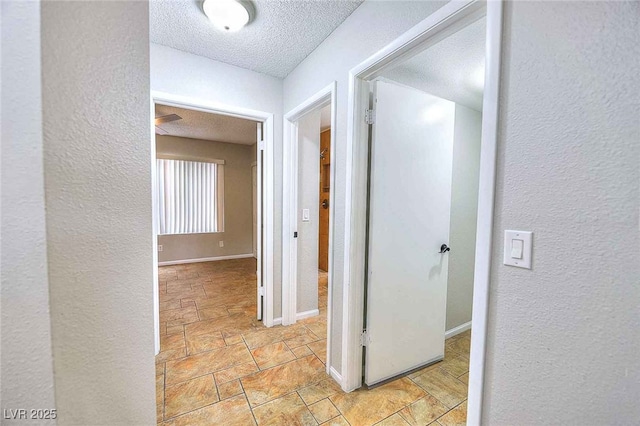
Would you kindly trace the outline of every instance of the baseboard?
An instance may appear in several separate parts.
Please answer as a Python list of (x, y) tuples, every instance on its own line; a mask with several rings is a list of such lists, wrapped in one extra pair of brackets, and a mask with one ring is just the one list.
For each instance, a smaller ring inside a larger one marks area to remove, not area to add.
[(465, 323), (446, 331), (445, 334), (445, 339), (448, 339), (452, 337), (462, 333), (470, 329), (471, 329), (471, 321), (470, 321), (466, 323)]
[(315, 310), (311, 310), (297, 313), (296, 316), (296, 320), (300, 320), (311, 317), (319, 315), (319, 309), (313, 309)]
[[(296, 320), (300, 320), (318, 315), (319, 315), (319, 311), (320, 310), (316, 309), (315, 310), (311, 310), (302, 312), (296, 314)], [(273, 324), (274, 326), (278, 325), (282, 325), (282, 317), (278, 317), (273, 319)]]
[(336, 371), (334, 367), (330, 367), (330, 374), (333, 379), (342, 387), (342, 377), (340, 373)]
[(253, 252), (249, 254), (243, 254), (223, 256), (203, 258), (189, 259), (182, 260), (168, 261), (158, 262), (158, 266), (167, 266), (181, 264), (197, 263), (204, 262), (225, 260), (247, 258), (254, 258)]

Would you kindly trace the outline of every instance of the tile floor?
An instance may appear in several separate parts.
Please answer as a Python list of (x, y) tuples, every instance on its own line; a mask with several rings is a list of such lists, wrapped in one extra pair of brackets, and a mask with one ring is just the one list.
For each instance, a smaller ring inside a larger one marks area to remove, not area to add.
[(299, 322), (293, 326), (266, 328), (256, 319), (255, 259), (233, 260), (161, 267), (159, 271), (161, 336), (161, 352), (156, 358), (157, 421), (161, 425), (341, 425), (364, 426), (424, 425), (447, 426), (465, 423), (470, 336), (468, 332), (447, 340), (444, 361), (371, 390), (359, 390), (347, 394), (325, 373), (326, 345), (326, 310), (327, 286), (326, 273), (320, 273), (320, 315)]

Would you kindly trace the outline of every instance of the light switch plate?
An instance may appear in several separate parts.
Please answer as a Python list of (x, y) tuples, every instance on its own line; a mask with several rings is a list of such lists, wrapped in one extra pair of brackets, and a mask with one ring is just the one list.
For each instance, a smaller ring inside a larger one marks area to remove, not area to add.
[[(532, 232), (528, 231), (505, 230), (504, 239), (504, 265), (514, 266), (520, 268), (531, 269), (532, 257)], [(519, 245), (519, 241), (522, 241), (522, 248), (520, 254)]]
[(310, 210), (308, 209), (303, 209), (302, 212), (302, 221), (305, 222), (309, 222), (310, 220)]

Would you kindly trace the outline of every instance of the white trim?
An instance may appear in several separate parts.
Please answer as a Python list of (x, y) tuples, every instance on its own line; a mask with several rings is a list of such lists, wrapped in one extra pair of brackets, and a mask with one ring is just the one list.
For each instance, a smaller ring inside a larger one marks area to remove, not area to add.
[(473, 308), (469, 389), (467, 422), (471, 425), (480, 425), (481, 415), (490, 275), (497, 135), (503, 4), (501, 0), (492, 0), (485, 2), (473, 0), (455, 0), (448, 3), (388, 45), (350, 71), (346, 160), (347, 162), (345, 246), (343, 289), (343, 318), (342, 366), (343, 390), (350, 391), (359, 388), (362, 383), (362, 348), (359, 341), (363, 323), (364, 297), (364, 274), (365, 232), (367, 209), (366, 200), (367, 178), (367, 127), (364, 121), (364, 110), (368, 104), (368, 81), (374, 79), (388, 66), (410, 56), (418, 50), (437, 42), (486, 14), (487, 22), (485, 89), (483, 100), (483, 113), (479, 194)]
[(264, 233), (263, 232), (263, 222), (262, 211), (264, 194), (263, 187), (264, 174), (263, 170), (264, 162), (264, 156), (262, 150), (264, 144), (263, 129), (262, 123), (256, 123), (256, 143), (255, 147), (256, 159), (256, 202), (255, 206), (256, 220), (256, 245), (255, 249), (256, 255), (256, 279), (257, 283), (256, 290), (256, 301), (257, 305), (256, 319), (261, 320), (265, 317), (265, 290), (263, 286), (264, 266), (264, 259), (262, 254)]
[(296, 314), (296, 320), (300, 320), (312, 317), (319, 315), (319, 309), (314, 309), (312, 310), (311, 310), (300, 312)]
[(283, 214), (282, 241), (282, 304), (283, 324), (287, 325), (295, 323), (299, 319), (296, 314), (297, 308), (297, 239), (293, 238), (293, 234), (297, 231), (297, 199), (298, 164), (297, 137), (298, 131), (297, 122), (301, 117), (310, 112), (331, 104), (331, 139), (330, 156), (332, 163), (330, 169), (330, 177), (331, 189), (329, 199), (329, 249), (328, 272), (327, 335), (327, 350), (326, 369), (328, 374), (331, 366), (331, 341), (332, 319), (333, 312), (332, 305), (334, 274), (334, 262), (335, 208), (335, 176), (337, 105), (337, 82), (334, 81), (285, 115), (283, 130), (284, 139), (283, 144)]
[(278, 318), (274, 318), (273, 322), (273, 326), (280, 325), (282, 325), (282, 317), (276, 317)]
[(158, 266), (166, 266), (182, 264), (198, 263), (205, 262), (227, 260), (233, 259), (250, 258), (254, 257), (253, 252), (248, 254), (231, 255), (212, 257), (202, 258), (186, 259), (182, 260), (166, 261), (158, 262)]
[(489, 306), (492, 236), (493, 228), (498, 132), (502, 46), (503, 2), (495, 0), (487, 2), (487, 25), (485, 79), (485, 85), (483, 101), (482, 126), (478, 209), (472, 313), (472, 323), (468, 401), (467, 424), (472, 425), (481, 425), (482, 409)]
[(472, 322), (470, 321), (465, 323), (464, 323), (445, 332), (445, 340), (455, 336), (464, 332), (471, 329), (471, 326)]
[[(155, 126), (151, 124), (150, 128), (151, 138), (150, 160), (151, 174), (151, 182), (152, 218), (152, 248), (153, 276), (152, 289), (153, 293), (154, 337), (154, 343), (155, 355), (158, 355), (160, 351), (160, 330), (159, 307), (159, 287), (158, 282), (159, 278), (158, 273), (158, 237), (159, 232), (158, 225), (158, 204), (157, 181), (157, 176), (156, 141)], [(155, 103), (153, 97), (150, 100), (150, 117), (155, 117)]]
[(339, 372), (336, 369), (332, 367), (329, 368), (329, 373), (334, 380), (338, 383), (342, 383), (343, 379)]
[[(263, 183), (264, 201), (264, 208), (263, 212), (265, 241), (263, 245), (264, 249), (262, 256), (264, 260), (264, 275), (262, 279), (265, 289), (264, 298), (263, 324), (268, 327), (273, 326), (274, 320), (273, 316), (274, 306), (273, 300), (274, 258), (275, 243), (274, 238), (274, 161), (275, 142), (274, 131), (274, 113), (266, 112), (214, 102), (213, 101), (156, 91), (151, 91), (151, 110), (153, 115), (156, 104), (178, 107), (198, 111), (258, 121), (263, 123), (264, 147), (264, 156), (265, 178)], [(154, 267), (157, 266), (157, 236), (154, 228)], [(155, 161), (152, 161), (152, 184), (155, 185)], [(154, 292), (158, 293), (157, 279), (153, 284)], [(152, 152), (155, 156), (155, 143)], [(159, 331), (159, 322), (156, 323)], [(155, 135), (154, 129), (150, 131)], [(155, 209), (155, 197), (153, 200)], [(158, 296), (154, 294), (154, 298)]]

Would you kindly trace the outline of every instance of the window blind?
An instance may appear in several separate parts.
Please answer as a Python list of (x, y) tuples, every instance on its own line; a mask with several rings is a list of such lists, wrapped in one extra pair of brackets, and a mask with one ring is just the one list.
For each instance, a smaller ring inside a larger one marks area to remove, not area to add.
[(204, 162), (168, 159), (157, 159), (158, 211), (158, 226), (159, 234), (178, 234), (223, 232), (223, 165), (210, 162)]

